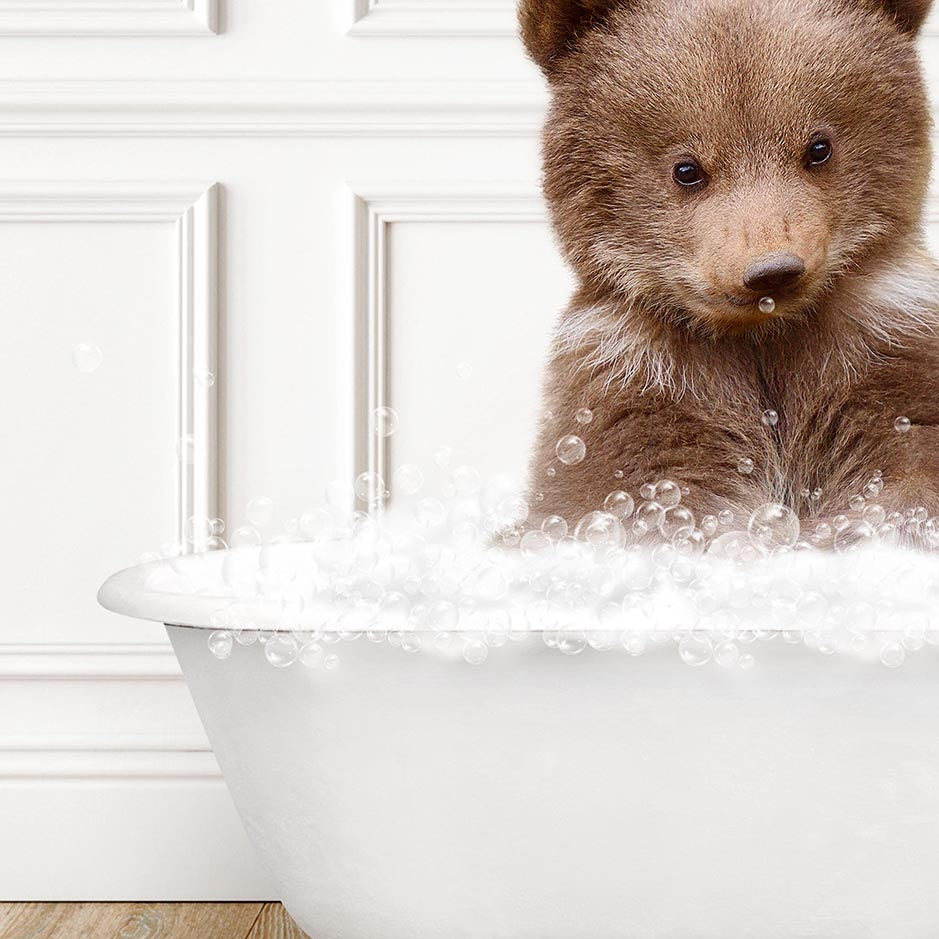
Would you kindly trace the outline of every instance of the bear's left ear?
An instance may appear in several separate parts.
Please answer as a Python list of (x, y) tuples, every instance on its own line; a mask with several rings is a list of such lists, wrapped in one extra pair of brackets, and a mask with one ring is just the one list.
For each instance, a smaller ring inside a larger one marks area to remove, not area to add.
[(602, 21), (606, 14), (615, 7), (624, 5), (629, 0), (521, 0), (518, 11), (519, 24), (522, 38), (529, 55), (550, 79), (559, 63), (572, 48), (577, 39), (585, 32)]
[(918, 34), (930, 11), (932, 0), (871, 0), (871, 6), (882, 10), (892, 18), (901, 32), (913, 36)]

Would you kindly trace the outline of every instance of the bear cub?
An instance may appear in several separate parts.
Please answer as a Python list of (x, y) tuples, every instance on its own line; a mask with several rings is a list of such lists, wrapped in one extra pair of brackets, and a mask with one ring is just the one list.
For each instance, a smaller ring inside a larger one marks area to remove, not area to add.
[(840, 526), (866, 518), (916, 538), (939, 512), (939, 269), (924, 247), (923, 218), (930, 166), (930, 114), (915, 42), (930, 0), (522, 0), (518, 14), (526, 49), (547, 76), (553, 98), (543, 134), (544, 189), (559, 242), (579, 284), (558, 325), (545, 378), (545, 409), (530, 467), (531, 523), (559, 514), (573, 527), (620, 489), (630, 493), (653, 529), (664, 519), (652, 488), (657, 481), (674, 480), (697, 523), (730, 511), (742, 524), (760, 504), (783, 503), (798, 513), (804, 535), (823, 545)]

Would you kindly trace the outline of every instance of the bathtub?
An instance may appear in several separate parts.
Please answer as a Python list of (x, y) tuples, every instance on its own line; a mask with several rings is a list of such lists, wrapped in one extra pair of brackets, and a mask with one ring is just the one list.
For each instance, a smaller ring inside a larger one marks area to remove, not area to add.
[(753, 669), (688, 668), (669, 646), (655, 646), (639, 658), (588, 650), (575, 657), (563, 657), (534, 637), (495, 649), (481, 667), (430, 649), (415, 655), (362, 638), (341, 644), (339, 669), (272, 668), (259, 645), (236, 648), (223, 662), (206, 651), (211, 597), (151, 590), (140, 567), (111, 577), (99, 593), (102, 604), (118, 612), (164, 622), (239, 814), (290, 915), (315, 939), (935, 939), (939, 932), (939, 649), (928, 646), (895, 671), (857, 656), (824, 657), (801, 646), (761, 643)]

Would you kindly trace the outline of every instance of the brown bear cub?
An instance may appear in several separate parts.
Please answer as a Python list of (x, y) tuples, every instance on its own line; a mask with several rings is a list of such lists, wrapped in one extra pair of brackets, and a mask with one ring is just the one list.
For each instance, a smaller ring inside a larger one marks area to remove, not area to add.
[(789, 505), (817, 541), (874, 502), (906, 533), (939, 512), (939, 269), (924, 247), (923, 213), (930, 167), (929, 112), (915, 42), (930, 0), (521, 0), (520, 21), (526, 48), (548, 77), (553, 99), (544, 132), (544, 189), (560, 242), (580, 284), (559, 324), (545, 381), (545, 413), (531, 464), (531, 522), (556, 513), (573, 525), (620, 488), (638, 499), (641, 485), (670, 478), (685, 490), (681, 503), (701, 519), (730, 509), (743, 524), (755, 508), (769, 501)]

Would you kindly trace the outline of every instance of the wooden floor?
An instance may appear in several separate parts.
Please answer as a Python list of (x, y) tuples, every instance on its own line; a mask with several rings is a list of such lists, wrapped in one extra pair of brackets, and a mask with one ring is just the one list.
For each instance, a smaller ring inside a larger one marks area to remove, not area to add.
[(293, 922), (280, 903), (0, 903), (0, 939), (310, 939)]

